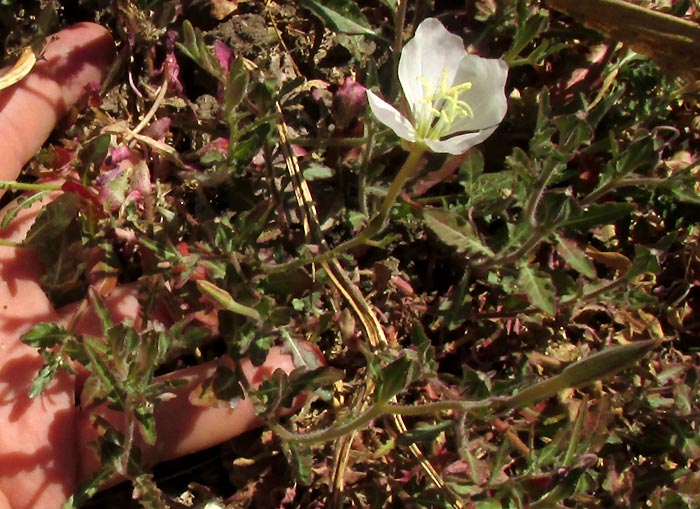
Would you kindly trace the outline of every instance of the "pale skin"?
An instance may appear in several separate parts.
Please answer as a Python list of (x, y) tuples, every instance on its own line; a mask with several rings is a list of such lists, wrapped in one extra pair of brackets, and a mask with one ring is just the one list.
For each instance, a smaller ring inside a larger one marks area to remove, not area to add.
[[(21, 342), (20, 337), (38, 322), (70, 323), (76, 307), (54, 310), (39, 284), (42, 269), (30, 249), (0, 246), (0, 509), (58, 509), (79, 485), (100, 465), (89, 444), (98, 438), (88, 411), (76, 403), (76, 376), (60, 373), (43, 394), (33, 400), (28, 397), (28, 390), (42, 362), (38, 352)], [(102, 80), (114, 54), (114, 44), (110, 35), (99, 25), (83, 23), (59, 32), (31, 74), (15, 86), (0, 92), (0, 180), (15, 180), (24, 165), (42, 145), (56, 124), (82, 96), (87, 85)], [(209, 408), (193, 406), (188, 399), (191, 390), (211, 374), (215, 366), (211, 363), (170, 374), (188, 381), (187, 385), (178, 389), (177, 396), (156, 408), (158, 441), (154, 447), (144, 449), (149, 464), (177, 457), (212, 446), (259, 425), (250, 401), (244, 400), (234, 408)], [(132, 288), (118, 288), (106, 301), (114, 321), (138, 319), (139, 307)], [(254, 385), (277, 368), (290, 372), (295, 367), (291, 357), (274, 348), (262, 366), (255, 368), (248, 362), (242, 363), (246, 376)], [(44, 203), (22, 213), (7, 229), (0, 231), (0, 238), (20, 242)], [(77, 332), (99, 333), (96, 318), (88, 314), (78, 321)], [(119, 416), (99, 408), (99, 413), (118, 426)]]

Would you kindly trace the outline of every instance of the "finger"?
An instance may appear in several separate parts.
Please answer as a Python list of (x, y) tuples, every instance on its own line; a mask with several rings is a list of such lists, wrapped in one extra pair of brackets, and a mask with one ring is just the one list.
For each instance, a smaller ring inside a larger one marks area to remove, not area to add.
[[(227, 405), (223, 401), (219, 407), (205, 407), (194, 404), (191, 399), (192, 392), (212, 377), (218, 362), (225, 362), (228, 368), (235, 369), (229, 358), (175, 371), (158, 379), (160, 380), (177, 379), (185, 384), (173, 390), (172, 396), (156, 404), (155, 412), (157, 439), (155, 446), (147, 446), (140, 437), (136, 437), (136, 444), (142, 449), (144, 464), (149, 465), (179, 457), (214, 446), (240, 434), (261, 425), (250, 399), (238, 400)], [(83, 410), (78, 418), (80, 469), (79, 478), (84, 479), (100, 469), (100, 463), (92, 447), (100, 435), (94, 426), (92, 417), (96, 415), (106, 419), (122, 432), (126, 427), (124, 414), (101, 407)], [(117, 323), (127, 320), (138, 325), (141, 312), (137, 296), (138, 286), (120, 286), (102, 300), (109, 312), (112, 322)], [(243, 373), (251, 385), (256, 387), (279, 368), (289, 374), (295, 367), (292, 356), (281, 352), (281, 348), (273, 348), (262, 365), (256, 367), (247, 359), (240, 361)], [(92, 307), (70, 305), (58, 310), (60, 317), (59, 323), (73, 323), (76, 332), (80, 334), (102, 335), (101, 321)], [(306, 348), (317, 356), (319, 363), (323, 362), (321, 352), (310, 344), (302, 343), (302, 348)], [(156, 312), (155, 319), (167, 325), (169, 321), (165, 314)], [(295, 402), (295, 409), (303, 402), (301, 398)], [(80, 317), (74, 317), (77, 310)]]
[[(0, 489), (13, 509), (59, 507), (74, 490), (76, 476), (74, 384), (71, 376), (61, 372), (39, 397), (32, 399), (27, 397), (33, 380), (43, 362), (36, 350), (25, 345), (19, 338), (37, 322), (54, 321), (58, 318), (38, 282), (41, 275), (39, 262), (30, 250), (0, 246)], [(0, 92), (0, 180), (15, 179), (23, 165), (43, 143), (56, 122), (78, 99), (87, 83), (101, 78), (113, 51), (112, 40), (104, 29), (92, 24), (82, 24), (59, 33), (47, 49), (46, 58), (18, 85)]]
[[(149, 446), (137, 435), (136, 442), (143, 454), (144, 464), (149, 465), (179, 457), (214, 446), (261, 425), (250, 398), (242, 399), (227, 407), (204, 407), (193, 404), (190, 400), (191, 392), (213, 375), (218, 360), (181, 370), (164, 378), (183, 380), (186, 384), (173, 390), (173, 397), (157, 404), (155, 411), (157, 438), (156, 445)], [(79, 478), (86, 479), (101, 468), (99, 460), (90, 444), (94, 444), (99, 436), (90, 415), (98, 415), (106, 419), (119, 430), (126, 429), (124, 414), (102, 407), (81, 413), (78, 419), (78, 430), (80, 453), (80, 469)], [(243, 374), (256, 387), (276, 369), (282, 369), (289, 374), (295, 367), (291, 355), (282, 353), (280, 348), (273, 348), (262, 366), (254, 367), (247, 359), (242, 362)]]
[(43, 56), (29, 75), (16, 86), (0, 91), (0, 153), (3, 163), (0, 167), (0, 180), (14, 180), (19, 174), (23, 165), (31, 158), (44, 142), (57, 122), (83, 94), (87, 84), (102, 79), (114, 55), (114, 43), (106, 29), (93, 23), (81, 23), (59, 32), (49, 43)]
[(36, 323), (56, 321), (57, 316), (37, 281), (41, 275), (38, 261), (30, 250), (0, 246), (0, 489), (8, 498), (14, 509), (60, 506), (55, 501), (64, 501), (74, 487), (77, 464), (74, 453), (75, 433), (75, 414), (72, 377), (60, 372), (39, 397), (32, 399), (28, 395), (33, 381), (42, 365), (42, 360), (37, 351), (21, 342), (20, 337)]

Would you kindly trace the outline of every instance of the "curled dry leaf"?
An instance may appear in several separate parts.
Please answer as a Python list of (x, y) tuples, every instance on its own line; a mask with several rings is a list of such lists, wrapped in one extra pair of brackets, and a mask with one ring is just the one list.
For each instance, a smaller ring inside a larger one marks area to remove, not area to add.
[(36, 55), (31, 47), (26, 46), (19, 58), (12, 67), (0, 76), (0, 90), (7, 88), (21, 81), (33, 68), (37, 61)]
[(220, 21), (227, 17), (237, 10), (238, 4), (237, 0), (211, 0), (211, 13), (214, 18)]

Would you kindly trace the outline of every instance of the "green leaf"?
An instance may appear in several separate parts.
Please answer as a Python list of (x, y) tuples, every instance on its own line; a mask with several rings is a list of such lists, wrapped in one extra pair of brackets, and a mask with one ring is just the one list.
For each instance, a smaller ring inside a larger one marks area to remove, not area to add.
[(456, 214), (446, 210), (445, 209), (426, 209), (423, 214), (426, 224), (441, 241), (449, 246), (454, 247), (458, 253), (476, 253), (492, 257), (493, 253), (488, 247), (483, 245), (470, 224)]
[(141, 435), (148, 445), (154, 445), (157, 439), (156, 424), (153, 405), (138, 405), (134, 411), (134, 416), (138, 422)]
[(34, 398), (41, 394), (53, 379), (56, 373), (61, 366), (62, 361), (60, 357), (51, 351), (49, 358), (42, 367), (32, 382), (29, 393), (29, 398)]
[(315, 163), (310, 163), (304, 167), (302, 171), (305, 180), (309, 181), (327, 179), (332, 178), (335, 174), (335, 170), (327, 166), (321, 164)]
[(642, 275), (649, 273), (657, 273), (659, 269), (658, 259), (655, 253), (651, 249), (639, 246), (635, 250), (635, 257), (629, 269), (625, 272), (624, 276), (628, 281)]
[(417, 442), (427, 443), (431, 443), (444, 431), (451, 428), (456, 424), (452, 421), (441, 421), (436, 424), (419, 424), (415, 429), (401, 434), (397, 437), (396, 442), (398, 445), (407, 446)]
[(435, 351), (432, 344), (420, 322), (416, 321), (413, 325), (411, 333), (411, 339), (413, 344), (415, 345), (418, 356), (418, 360), (422, 373), (431, 375), (432, 377), (437, 371), (438, 366), (435, 357)]
[(636, 363), (641, 359), (659, 343), (655, 340), (643, 340), (621, 345), (611, 346), (587, 357), (565, 368), (560, 375), (567, 388), (582, 387), (600, 379), (605, 378), (623, 369)]
[(525, 265), (520, 268), (518, 281), (518, 285), (526, 294), (533, 305), (550, 315), (554, 315), (556, 310), (555, 295), (553, 284), (550, 277), (532, 269), (529, 265)]
[(282, 446), (286, 454), (289, 463), (293, 470), (294, 478), (302, 485), (307, 486), (311, 484), (313, 477), (313, 454), (311, 448), (304, 446), (300, 446), (293, 443), (283, 442)]
[(114, 326), (109, 312), (106, 306), (98, 292), (91, 287), (89, 290), (90, 303), (92, 308), (95, 312), (100, 322), (101, 330), (106, 333), (108, 331)]
[(315, 351), (311, 351), (300, 344), (299, 341), (292, 336), (284, 329), (280, 330), (285, 340), (284, 353), (292, 353), (294, 366), (299, 367), (303, 367), (308, 370), (312, 370), (320, 367), (321, 364), (318, 355)]
[[(75, 218), (77, 214), (79, 206), (79, 197), (72, 193), (64, 193), (45, 207), (39, 215), (27, 234), (24, 242), (27, 246), (35, 248), (43, 259), (42, 254), (47, 252), (47, 248), (51, 248), (56, 249), (56, 243), (64, 231)], [(53, 256), (52, 252), (48, 256)]]
[(586, 231), (596, 226), (611, 224), (620, 219), (626, 216), (635, 209), (635, 205), (630, 203), (606, 203), (608, 204), (591, 205), (581, 210), (578, 214), (572, 213), (570, 218), (560, 226), (569, 229), (574, 229), (580, 231)]
[(300, 5), (310, 11), (322, 21), (331, 29), (337, 32), (355, 35), (366, 35), (376, 37), (380, 37), (376, 32), (371, 29), (366, 19), (355, 2), (351, 0), (325, 0), (321, 1), (313, 0), (299, 0)]
[(245, 97), (249, 82), (249, 73), (245, 70), (243, 59), (239, 58), (232, 63), (227, 77), (224, 98), (223, 110), (224, 118), (228, 118), (232, 111), (239, 106)]
[(518, 55), (540, 34), (548, 27), (548, 15), (540, 13), (526, 18), (523, 23), (523, 18), (519, 19), (518, 26), (511, 46), (503, 57), (506, 62), (511, 65)]
[(593, 131), (586, 121), (577, 114), (572, 114), (556, 118), (554, 122), (559, 132), (558, 143), (560, 151), (564, 153), (571, 153), (579, 149), (582, 145), (589, 145), (594, 135)]
[(22, 341), (29, 346), (36, 348), (43, 348), (45, 349), (52, 348), (61, 344), (63, 339), (72, 335), (64, 327), (52, 322), (42, 322), (33, 326), (28, 332), (21, 336)]
[(610, 376), (636, 363), (641, 359), (659, 343), (654, 340), (644, 340), (622, 345), (613, 346), (596, 353), (574, 363), (564, 369), (560, 374), (526, 388), (503, 401), (504, 408), (509, 409), (526, 407), (533, 403), (552, 396), (565, 389), (578, 388)]
[(103, 134), (94, 138), (86, 145), (81, 149), (77, 158), (80, 163), (81, 173), (81, 177), (87, 178), (88, 172), (96, 173), (99, 168), (102, 164), (107, 156), (111, 142), (111, 135), (107, 134)]
[(401, 391), (408, 384), (414, 380), (418, 370), (414, 361), (406, 356), (402, 356), (385, 367), (379, 373), (375, 395), (375, 399), (377, 403), (384, 403), (389, 401)]
[(223, 70), (217, 59), (208, 48), (204, 40), (204, 37), (199, 29), (193, 27), (190, 21), (186, 20), (183, 24), (183, 43), (176, 43), (178, 48), (181, 51), (195, 62), (203, 69), (219, 80), (223, 82)]
[(37, 193), (29, 195), (23, 195), (18, 198), (17, 201), (5, 208), (5, 212), (2, 218), (2, 222), (0, 223), (0, 227), (4, 229), (8, 226), (21, 210), (31, 207), (32, 204), (38, 201), (42, 201), (45, 196), (50, 192), (46, 191), (42, 191)]
[(250, 307), (241, 304), (235, 301), (229, 293), (210, 282), (203, 280), (199, 280), (196, 285), (204, 297), (208, 299), (221, 308), (232, 312), (241, 315), (248, 317), (256, 322), (260, 322), (262, 318), (258, 311)]
[(593, 263), (575, 241), (561, 237), (556, 234), (557, 246), (557, 251), (562, 258), (576, 271), (591, 279), (595, 278), (597, 274)]

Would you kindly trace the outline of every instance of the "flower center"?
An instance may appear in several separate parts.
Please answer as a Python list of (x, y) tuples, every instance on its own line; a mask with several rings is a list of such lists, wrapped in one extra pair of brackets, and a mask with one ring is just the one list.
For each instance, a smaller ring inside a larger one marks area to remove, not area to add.
[(463, 93), (471, 89), (472, 83), (466, 82), (450, 86), (448, 82), (448, 70), (444, 69), (438, 91), (423, 77), (419, 77), (426, 94), (421, 104), (428, 106), (417, 122), (416, 129), (417, 135), (422, 138), (439, 139), (449, 132), (450, 128), (454, 122), (462, 118), (474, 118), (474, 111), (467, 102), (460, 98)]

